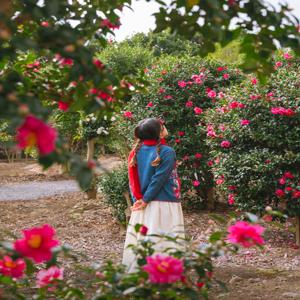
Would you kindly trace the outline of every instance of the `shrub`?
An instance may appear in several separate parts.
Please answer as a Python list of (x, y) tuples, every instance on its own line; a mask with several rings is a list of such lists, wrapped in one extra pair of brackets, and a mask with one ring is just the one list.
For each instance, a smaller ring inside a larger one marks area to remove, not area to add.
[(216, 136), (208, 138), (207, 142), (211, 149), (210, 153), (218, 163), (214, 165), (213, 171), (221, 189), (231, 204), (235, 202), (240, 209), (261, 212), (268, 205), (280, 207), (291, 215), (300, 214), (300, 186), (299, 182), (300, 152), (300, 99), (299, 60), (290, 58), (284, 59), (291, 55), (281, 54), (276, 60), (275, 69), (267, 85), (261, 87), (253, 77), (247, 79), (241, 85), (227, 91), (224, 99), (220, 100), (217, 107), (209, 111), (207, 118), (208, 130), (215, 132)]
[(100, 176), (98, 182), (98, 186), (104, 196), (105, 201), (112, 209), (112, 213), (114, 217), (116, 217), (119, 222), (126, 225), (126, 218), (125, 211), (127, 207), (127, 203), (125, 198), (123, 194), (124, 192), (128, 192), (129, 188), (128, 178), (127, 171), (127, 166), (124, 164), (123, 166), (110, 172)]
[(133, 97), (132, 101), (124, 108), (124, 112), (119, 117), (117, 123), (120, 135), (125, 136), (132, 144), (133, 138), (133, 129), (140, 119), (153, 116), (163, 118), (170, 133), (168, 143), (176, 150), (178, 162), (178, 169), (182, 184), (182, 191), (185, 198), (196, 198), (205, 203), (210, 196), (214, 183), (210, 165), (210, 157), (208, 153), (208, 148), (205, 143), (206, 133), (205, 128), (204, 117), (206, 110), (214, 106), (218, 98), (222, 98), (224, 88), (240, 81), (241, 76), (238, 71), (229, 69), (225, 66), (221, 66), (211, 61), (206, 61), (193, 57), (192, 59), (188, 57), (180, 59), (172, 57), (168, 57), (160, 61), (159, 65), (153, 66), (147, 73), (147, 77), (151, 85), (147, 93), (140, 93)]

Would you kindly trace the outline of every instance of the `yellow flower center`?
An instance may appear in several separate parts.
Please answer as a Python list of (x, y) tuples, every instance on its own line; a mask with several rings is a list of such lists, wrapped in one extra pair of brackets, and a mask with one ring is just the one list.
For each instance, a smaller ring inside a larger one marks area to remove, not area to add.
[(11, 261), (7, 261), (4, 263), (5, 267), (10, 268), (15, 268), (16, 266), (15, 262)]
[(42, 239), (40, 235), (36, 234), (37, 235), (32, 235), (30, 239), (27, 242), (27, 243), (30, 247), (35, 249), (39, 248), (42, 242)]
[(27, 138), (26, 139), (27, 147), (30, 147), (28, 148), (35, 146), (37, 143), (37, 139), (36, 134), (32, 132), (33, 133), (28, 134)]
[(169, 268), (169, 263), (165, 262), (161, 262), (161, 264), (157, 266), (158, 271), (162, 273), (166, 273), (168, 268)]

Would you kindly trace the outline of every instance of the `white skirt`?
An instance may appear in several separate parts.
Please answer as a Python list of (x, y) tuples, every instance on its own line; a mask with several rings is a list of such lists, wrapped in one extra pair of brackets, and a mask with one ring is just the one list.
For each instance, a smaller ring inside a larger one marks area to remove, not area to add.
[[(145, 238), (145, 236), (136, 233), (134, 227), (137, 224), (145, 225), (148, 229), (147, 235), (150, 234), (162, 234), (160, 233), (176, 235), (184, 238), (184, 222), (181, 203), (176, 202), (156, 201), (151, 201), (144, 210), (141, 210), (132, 212), (127, 230), (122, 263), (127, 266), (127, 271), (132, 272), (136, 269), (136, 257), (131, 248), (126, 248), (131, 244), (137, 245), (138, 240)], [(163, 242), (155, 238), (155, 254), (160, 253), (168, 247), (179, 248), (178, 244), (171, 242)]]

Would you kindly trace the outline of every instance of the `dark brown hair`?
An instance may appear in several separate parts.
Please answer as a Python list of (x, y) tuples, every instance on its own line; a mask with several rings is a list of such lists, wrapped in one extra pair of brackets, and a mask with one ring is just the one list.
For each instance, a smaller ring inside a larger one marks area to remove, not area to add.
[(156, 147), (157, 157), (152, 161), (151, 165), (153, 166), (157, 166), (159, 165), (161, 161), (160, 154), (160, 147), (161, 145), (159, 141), (160, 139), (160, 134), (162, 130), (162, 124), (160, 120), (155, 118), (148, 118), (139, 122), (137, 126), (136, 126), (134, 130), (134, 134), (136, 139), (136, 142), (133, 148), (134, 154), (129, 164), (131, 166), (135, 166), (137, 163), (137, 154), (140, 149), (142, 145), (144, 140), (154, 140), (158, 141), (158, 143)]

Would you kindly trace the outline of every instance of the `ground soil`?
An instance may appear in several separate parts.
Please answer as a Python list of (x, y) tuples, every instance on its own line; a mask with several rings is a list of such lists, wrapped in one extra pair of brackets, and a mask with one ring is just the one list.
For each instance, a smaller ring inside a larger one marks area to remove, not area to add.
[[(68, 243), (75, 249), (79, 250), (87, 256), (81, 260), (86, 263), (94, 261), (102, 262), (107, 259), (111, 259), (116, 262), (120, 262), (124, 238), (124, 231), (116, 221), (112, 218), (110, 210), (103, 202), (100, 194), (97, 199), (91, 200), (86, 199), (84, 193), (77, 192), (30, 201), (0, 201), (0, 239), (9, 237), (9, 232), (19, 236), (22, 228), (49, 223), (57, 229), (58, 238), (64, 243)], [(227, 283), (228, 292), (216, 288), (211, 294), (210, 299), (236, 300), (240, 299), (247, 300), (262, 299), (267, 300), (280, 299), (300, 299), (300, 252), (294, 244), (293, 228), (290, 221), (286, 224), (277, 224), (267, 225), (266, 240), (266, 246), (262, 249), (243, 249), (238, 255), (225, 257), (215, 261), (215, 276)], [(185, 212), (185, 221), (188, 234), (195, 240), (201, 243), (206, 241), (206, 235), (218, 225), (212, 221), (210, 212)], [(58, 170), (45, 174), (36, 167), (32, 172), (24, 173), (24, 165), (26, 172), (31, 168), (26, 168), (26, 164), (13, 163), (9, 166), (0, 164), (0, 184), (7, 183), (6, 175), (14, 170), (12, 174), (15, 182), (25, 182), (24, 177), (33, 176), (31, 180), (40, 180), (39, 174), (43, 174), (47, 180), (52, 177), (58, 176)], [(228, 212), (222, 206), (216, 214), (226, 216)], [(6, 178), (3, 182), (1, 178)]]

